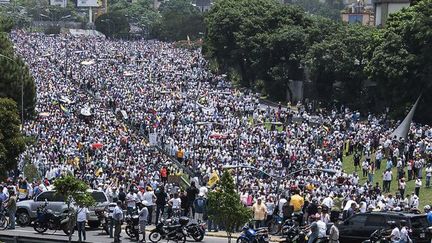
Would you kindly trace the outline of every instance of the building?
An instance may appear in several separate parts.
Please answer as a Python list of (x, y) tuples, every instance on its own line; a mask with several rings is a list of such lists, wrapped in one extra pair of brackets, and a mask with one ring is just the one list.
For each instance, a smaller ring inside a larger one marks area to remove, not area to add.
[(373, 0), (374, 9), (375, 15), (375, 25), (378, 26), (384, 26), (390, 14), (394, 13), (402, 9), (402, 8), (409, 7), (410, 5), (410, 0)]
[(192, 4), (193, 5), (197, 7), (201, 12), (205, 12), (209, 10), (210, 9), (212, 4), (212, 0), (194, 0)]
[(375, 23), (372, 3), (369, 1), (361, 1), (359, 0), (355, 1), (351, 1), (347, 0), (349, 1), (344, 1), (345, 6), (346, 5), (345, 9), (341, 12), (341, 15), (342, 21), (350, 24), (359, 23), (363, 25), (369, 26), (373, 26)]

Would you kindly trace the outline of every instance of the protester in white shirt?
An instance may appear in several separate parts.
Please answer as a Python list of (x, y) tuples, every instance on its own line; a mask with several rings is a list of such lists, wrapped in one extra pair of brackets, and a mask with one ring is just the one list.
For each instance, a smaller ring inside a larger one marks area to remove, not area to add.
[(80, 205), (77, 210), (77, 228), (78, 232), (79, 242), (85, 241), (86, 239), (85, 225), (87, 221), (89, 212), (88, 208), (84, 207), (81, 205)]

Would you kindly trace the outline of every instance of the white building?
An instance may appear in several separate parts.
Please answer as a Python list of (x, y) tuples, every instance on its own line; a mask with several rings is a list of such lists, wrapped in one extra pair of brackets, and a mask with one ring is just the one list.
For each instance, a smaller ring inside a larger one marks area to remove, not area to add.
[(402, 9), (402, 8), (409, 7), (410, 5), (410, 0), (373, 0), (375, 16), (375, 25), (378, 26), (384, 26), (390, 14), (394, 13)]

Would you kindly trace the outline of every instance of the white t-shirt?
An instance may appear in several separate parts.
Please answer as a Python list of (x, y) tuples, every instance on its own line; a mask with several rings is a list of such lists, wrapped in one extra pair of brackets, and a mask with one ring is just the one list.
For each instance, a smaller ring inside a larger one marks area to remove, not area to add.
[(126, 196), (127, 207), (132, 207), (133, 209), (136, 205), (137, 198), (136, 194), (134, 194), (128, 193)]
[(396, 227), (392, 230), (391, 234), (391, 238), (390, 236), (392, 242), (398, 242), (400, 239), (400, 230)]
[(152, 191), (148, 191), (144, 193), (142, 198), (144, 199), (142, 200), (146, 202), (146, 205), (144, 206), (152, 206), (154, 205), (153, 200), (154, 196), (154, 192)]
[(181, 205), (181, 199), (179, 198), (173, 198), (169, 201), (172, 203), (172, 208), (175, 209), (180, 209)]
[(89, 210), (85, 207), (83, 208), (78, 208), (77, 211), (77, 222), (82, 222), (87, 220), (87, 215), (89, 212)]

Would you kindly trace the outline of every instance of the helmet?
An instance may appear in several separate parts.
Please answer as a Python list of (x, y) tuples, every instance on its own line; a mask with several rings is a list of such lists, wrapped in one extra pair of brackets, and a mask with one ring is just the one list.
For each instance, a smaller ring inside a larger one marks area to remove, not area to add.
[(425, 212), (427, 209), (427, 211), (431, 210), (431, 207), (428, 205), (424, 206), (424, 208)]

